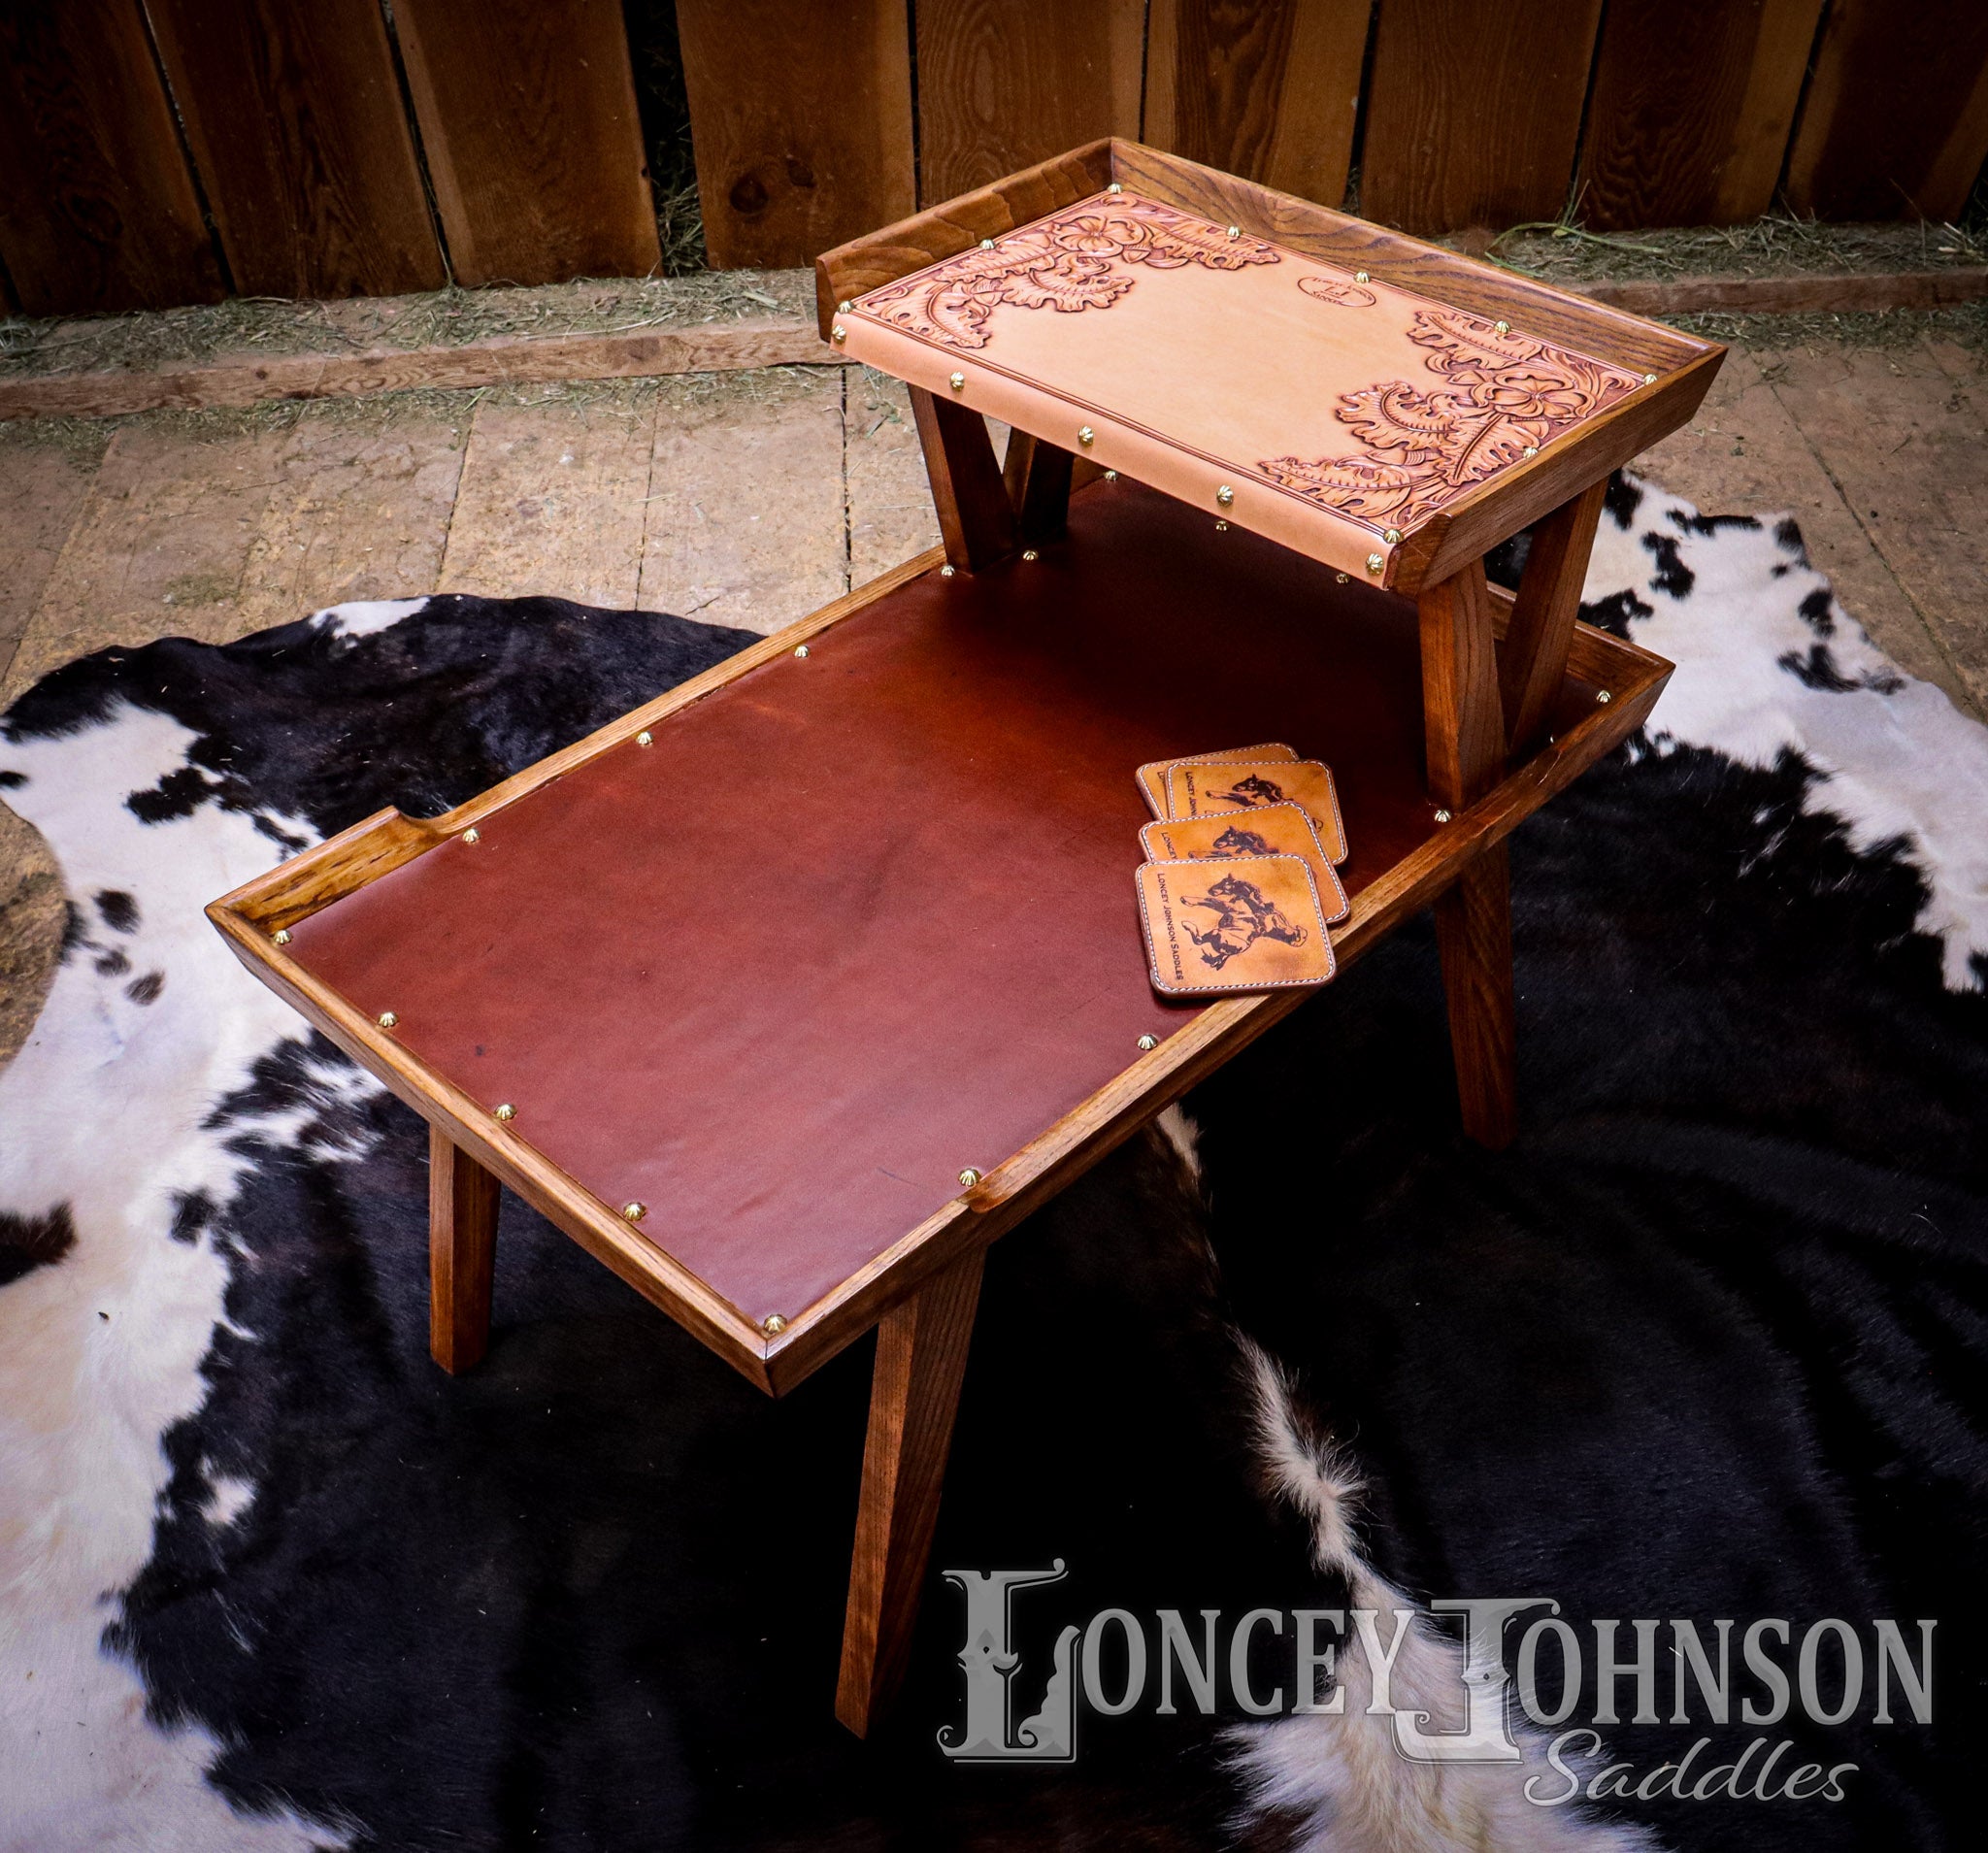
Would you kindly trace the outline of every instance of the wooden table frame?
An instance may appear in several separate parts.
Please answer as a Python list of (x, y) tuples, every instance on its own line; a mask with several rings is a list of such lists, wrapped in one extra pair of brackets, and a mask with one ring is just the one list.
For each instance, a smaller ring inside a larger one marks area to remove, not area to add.
[[(874, 1328), (878, 1348), (836, 1713), (853, 1732), (867, 1734), (890, 1700), (907, 1662), (987, 1246), (1304, 1001), (1302, 989), (1220, 999), (828, 1294), (771, 1333), (741, 1312), (283, 950), (290, 926), (838, 625), (923, 573), (976, 571), (1061, 531), (1071, 491), (1098, 473), (1049, 443), (1017, 431), (1003, 474), (977, 414), (912, 392), (944, 543), (441, 816), (420, 820), (386, 810), (213, 903), (207, 913), (246, 966), (427, 1120), (431, 1130), (431, 1351), (450, 1373), (475, 1366), (487, 1344), (499, 1185), (508, 1186), (759, 1387), (779, 1396)], [(1580, 584), (1608, 473), (1695, 410), (1722, 350), (1256, 186), (1115, 140), (1097, 144), (824, 256), (819, 265), (825, 329), (838, 302), (1127, 176), (1150, 193), (1296, 246), (1355, 252), (1376, 274), (1422, 280), (1439, 255), (1448, 293), (1486, 311), (1523, 304), (1529, 326), (1612, 342), (1608, 356), (1667, 375), (1535, 463), (1515, 467), (1412, 534), (1393, 559), (1391, 588), (1415, 598), (1419, 615), (1429, 795), (1450, 813), (1444, 828), (1357, 893), (1333, 943), (1344, 966), (1420, 909), (1435, 906), (1465, 1128), (1494, 1147), (1515, 1132), (1510, 930), (1505, 841), (1516, 824), (1643, 724), (1672, 669), (1662, 658), (1576, 621)], [(1516, 597), (1485, 581), (1485, 548), (1534, 524), (1532, 555)], [(1542, 740), (1549, 706), (1569, 676), (1604, 693), (1576, 722)]]

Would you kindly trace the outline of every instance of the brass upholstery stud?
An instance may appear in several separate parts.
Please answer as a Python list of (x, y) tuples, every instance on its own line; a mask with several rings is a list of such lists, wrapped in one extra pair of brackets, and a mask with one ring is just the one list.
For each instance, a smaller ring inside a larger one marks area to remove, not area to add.
[(831, 338), (834, 343), (841, 344), (845, 341), (845, 329), (842, 324), (838, 323), (831, 328)]
[(1598, 704), (1607, 705), (1611, 701), (1610, 691), (1605, 689), (1598, 691), (1596, 699)]
[(1371, 575), (1379, 576), (1384, 570), (1385, 562), (1382, 555), (1376, 552), (1368, 554), (1365, 565), (1367, 572)]
[(636, 736), (636, 744), (641, 747), (646, 748), (653, 745), (653, 735), (645, 729)]
[(647, 1213), (646, 1205), (638, 1201), (630, 1201), (621, 1207), (620, 1215), (630, 1223), (640, 1223)]
[(397, 1013), (390, 1009), (380, 1014), (377, 1020), (380, 1027), (390, 1030), (396, 1027), (398, 1022)]
[(963, 1169), (959, 1174), (959, 1182), (963, 1187), (971, 1189), (981, 1181), (982, 1174), (978, 1169), (970, 1166)]
[(1652, 384), (1656, 382), (1658, 376), (1653, 372), (1643, 374), (1643, 382), (1646, 384)]
[(1445, 809), (1438, 809), (1435, 813), (1435, 819), (1438, 823), (1445, 824), (1451, 821), (1451, 812)]
[(1081, 426), (1077, 434), (1079, 444), (1087, 447), (1093, 444), (1095, 433), (1089, 425)]
[(1019, 557), (1026, 562), (1033, 562), (1039, 559), (1039, 551), (1034, 548), (1024, 548)]
[(476, 845), (480, 840), (480, 832), (476, 827), (472, 827), (463, 832), (461, 840), (465, 844)]
[(1220, 506), (1225, 507), (1232, 506), (1234, 499), (1234, 490), (1230, 485), (1224, 484), (1217, 488), (1215, 499)]
[(955, 576), (956, 570), (951, 564), (944, 564), (940, 569), (941, 578), (949, 579)]
[(1138, 1039), (1137, 1045), (1140, 1050), (1148, 1052), (1158, 1047), (1158, 1039), (1150, 1034), (1144, 1034)]
[(1348, 576), (1343, 570), (1336, 573), (1335, 577), (1338, 583), (1343, 584), (1348, 582)]
[(795, 647), (792, 653), (796, 658), (807, 659), (810, 655), (810, 646), (804, 644)]
[(991, 249), (995, 248), (995, 241), (990, 238), (984, 238), (980, 243), (980, 248), (985, 249)]
[(777, 1336), (785, 1329), (786, 1321), (781, 1315), (775, 1313), (767, 1316), (762, 1322), (762, 1329), (768, 1336)]
[(964, 373), (955, 371), (949, 376), (948, 382), (951, 389), (956, 392), (962, 391), (966, 382)]
[(1354, 278), (1356, 282), (1364, 284), (1371, 281), (1369, 273), (1365, 270), (1355, 271)]
[(1494, 322), (1495, 332), (1502, 336), (1510, 334), (1510, 325), (1508, 321), (1501, 319)]
[(1523, 450), (1523, 455), (1528, 458), (1537, 456), (1540, 447), (1533, 445), (1527, 445)]
[(1118, 473), (1114, 470), (1107, 470), (1104, 474), (1104, 480), (1109, 482), (1115, 482), (1118, 479)]
[(843, 314), (846, 314), (850, 312), (852, 308), (852, 302), (848, 300), (844, 300), (838, 304), (838, 313)]
[(278, 929), (272, 936), (274, 943), (280, 946), (289, 943), (291, 936), (286, 929)]
[(1229, 531), (1229, 523), (1225, 520), (1218, 519), (1215, 525), (1215, 532), (1222, 533)]
[(513, 1105), (506, 1103), (495, 1108), (494, 1116), (500, 1121), (508, 1123), (515, 1118), (515, 1108)]
[(1241, 228), (1236, 225), (1227, 226), (1228, 239), (1234, 240), (1241, 239)]
[(1390, 528), (1384, 531), (1383, 540), (1389, 546), (1400, 546), (1403, 537), (1400, 529)]
[(1109, 184), (1107, 191), (1112, 195), (1122, 194), (1123, 189), (1122, 184), (1114, 181)]

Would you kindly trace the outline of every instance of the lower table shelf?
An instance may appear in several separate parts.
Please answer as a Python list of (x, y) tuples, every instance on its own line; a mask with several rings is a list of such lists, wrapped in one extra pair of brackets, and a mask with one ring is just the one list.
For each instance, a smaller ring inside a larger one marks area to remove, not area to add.
[(1335, 937), (1342, 962), (1442, 888), (1468, 861), (1640, 722), (1669, 672), (1662, 660), (1591, 629), (1578, 632), (1546, 748), (1465, 815), (1441, 823), (1427, 794), (1415, 607), (1127, 482), (1098, 482), (1074, 497), (1067, 538), (972, 576), (918, 561), (443, 818), (420, 823), (387, 811), (279, 869), (210, 910), (244, 960), (461, 1144), (765, 1387), (783, 1390), (856, 1336), (920, 1278), (1018, 1215), (1300, 999), (1291, 993), (1196, 1006), (1163, 1002), (1148, 986), (1132, 885), (1144, 811), (1133, 769), (1168, 755), (1276, 740), (1334, 767), (1351, 852), (1342, 874), (1355, 907)]

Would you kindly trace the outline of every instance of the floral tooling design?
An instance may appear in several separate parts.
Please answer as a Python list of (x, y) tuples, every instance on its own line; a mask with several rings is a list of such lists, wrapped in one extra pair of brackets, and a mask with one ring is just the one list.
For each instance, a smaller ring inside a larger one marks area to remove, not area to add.
[(1000, 305), (1072, 313), (1110, 307), (1132, 289), (1136, 281), (1123, 267), (1139, 264), (1159, 271), (1194, 264), (1221, 272), (1281, 261), (1276, 248), (1254, 238), (1229, 236), (1225, 229), (1154, 201), (1125, 196), (1097, 198), (864, 297), (862, 307), (908, 333), (957, 347), (979, 349), (990, 341), (989, 319)]
[(1429, 350), (1425, 365), (1442, 383), (1426, 388), (1400, 379), (1342, 395), (1335, 414), (1366, 446), (1348, 454), (1312, 459), (1285, 456), (1260, 462), (1257, 467), (1268, 478), (1372, 528), (1410, 526), (1453, 499), (1459, 492), (1536, 451), (1555, 436), (1635, 391), (1640, 378), (1537, 340), (1498, 332), (1494, 325), (1459, 311), (1417, 311), (1408, 338)]

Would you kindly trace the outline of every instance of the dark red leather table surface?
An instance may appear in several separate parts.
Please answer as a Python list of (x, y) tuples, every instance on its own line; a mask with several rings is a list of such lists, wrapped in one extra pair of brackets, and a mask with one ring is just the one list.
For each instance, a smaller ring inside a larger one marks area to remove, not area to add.
[(512, 1129), (609, 1205), (648, 1205), (641, 1230), (751, 1319), (796, 1315), (958, 1195), (961, 1168), (992, 1169), (1136, 1060), (1142, 1034), (1169, 1035), (1195, 1012), (1151, 992), (1135, 907), (1142, 761), (1276, 740), (1334, 766), (1352, 854), (1342, 875), (1355, 894), (1436, 828), (1422, 790), (1422, 721), (1414, 607), (1123, 481), (1077, 496), (1068, 539), (977, 576), (917, 579), (812, 641), (809, 658), (779, 657), (657, 725), (650, 749), (629, 742), (483, 820), (476, 846), (453, 840), (295, 926), (290, 954), (371, 1016), (394, 1010), (402, 1044), (486, 1106), (514, 1104)]

